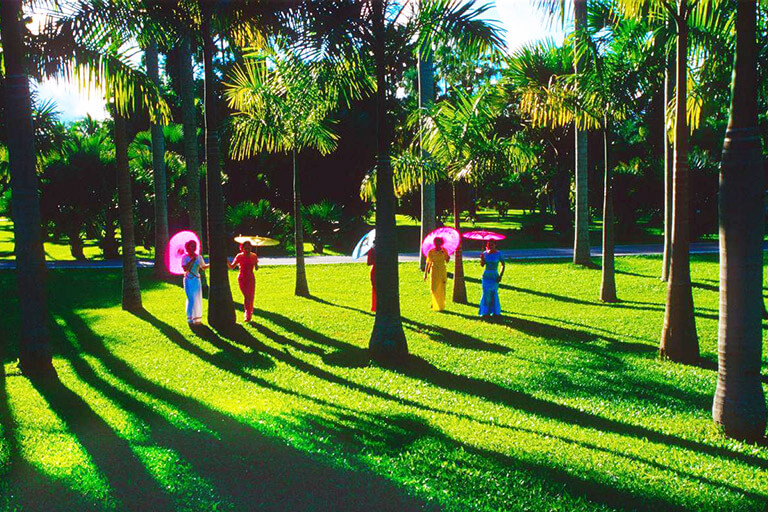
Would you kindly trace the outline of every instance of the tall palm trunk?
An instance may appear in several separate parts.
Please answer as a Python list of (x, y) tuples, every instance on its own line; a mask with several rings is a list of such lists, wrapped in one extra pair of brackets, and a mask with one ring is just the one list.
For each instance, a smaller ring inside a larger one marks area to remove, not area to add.
[(719, 357), (718, 380), (713, 406), (713, 420), (722, 426), (728, 436), (751, 441), (763, 439), (766, 427), (766, 407), (760, 375), (762, 358), (762, 272), (764, 224), (764, 176), (762, 163), (757, 102), (756, 0), (738, 2), (736, 18), (736, 50), (731, 97), (730, 120), (724, 143), (720, 176), (719, 205), (720, 243), (720, 298), (718, 352)]
[(674, 96), (675, 80), (674, 62), (671, 53), (667, 57), (664, 73), (664, 104), (663, 127), (664, 169), (664, 191), (665, 195), (664, 206), (664, 240), (661, 281), (668, 281), (671, 261), (672, 234), (673, 190), (673, 153), (666, 122), (666, 109), (670, 101)]
[(607, 120), (604, 120), (603, 138), (604, 142), (604, 188), (602, 249), (602, 276), (600, 297), (601, 301), (612, 303), (618, 301), (617, 297), (615, 280), (614, 235), (615, 231), (614, 222), (612, 179), (612, 170), (609, 158), (609, 126)]
[[(165, 160), (165, 144), (162, 125), (153, 120), (150, 125), (152, 146), (154, 202), (154, 245), (155, 249), (154, 264), (154, 273), (156, 277), (163, 278), (168, 276), (165, 263), (165, 252), (169, 237), (168, 214), (167, 183)], [(158, 49), (156, 43), (151, 43), (145, 51), (147, 74), (158, 89), (160, 82), (158, 60)]]
[[(467, 304), (467, 298), (464, 274), (462, 252), (461, 241), (454, 255), (454, 272), (453, 295), (452, 299), (454, 303)], [(458, 201), (457, 183), (453, 180), (452, 184), (453, 200), (453, 210), (454, 226), (457, 231), (461, 232), (460, 217), (460, 211)]]
[(127, 132), (125, 119), (116, 107), (114, 113), (115, 156), (117, 176), (119, 221), (121, 233), (122, 259), (122, 308), (127, 311), (137, 312), (142, 310), (142, 302), (138, 274), (135, 247), (133, 200), (132, 194), (131, 177), (129, 168)]
[[(431, 108), (434, 99), (434, 79), (433, 54), (430, 47), (426, 50), (418, 54), (419, 105), (421, 111)], [(425, 236), (436, 228), (436, 206), (435, 185), (431, 183), (424, 183), (422, 178), (421, 191), (421, 241)], [(420, 251), (420, 268), (424, 270), (426, 262), (424, 256)], [(421, 154), (423, 158), (427, 157), (428, 153), (422, 149)], [(420, 132), (420, 147), (422, 144), (422, 135)]]
[(191, 38), (188, 33), (182, 39), (179, 49), (179, 66), (181, 110), (184, 140), (184, 153), (186, 165), (186, 174), (188, 193), (189, 228), (203, 237), (201, 204), (199, 159), (197, 135), (197, 115), (194, 103), (194, 82), (192, 62)]
[(221, 180), (218, 127), (216, 104), (218, 100), (215, 90), (216, 78), (213, 71), (213, 56), (216, 51), (210, 25), (210, 12), (204, 8), (203, 13), (202, 34), (204, 42), (205, 112), (207, 178), (208, 230), (208, 245), (211, 268), (210, 273), (210, 286), (207, 317), (210, 325), (218, 329), (229, 329), (235, 325), (236, 319), (229, 281), (227, 266), (226, 236), (224, 226), (224, 203)]
[(695, 365), (699, 360), (699, 348), (695, 322), (690, 273), (689, 248), (689, 190), (688, 147), (689, 137), (686, 116), (687, 88), (687, 40), (688, 34), (687, 17), (688, 13), (687, 0), (680, 0), (678, 4), (677, 27), (677, 50), (676, 79), (677, 88), (675, 116), (673, 199), (672, 258), (670, 269), (664, 321), (660, 345), (660, 354), (674, 361)]
[(401, 362), (407, 357), (408, 349), (400, 312), (398, 262), (395, 217), (395, 200), (393, 174), (390, 158), (390, 135), (387, 121), (385, 63), (384, 0), (372, 0), (373, 28), (375, 43), (374, 53), (376, 64), (376, 78), (377, 82), (376, 101), (377, 169), (376, 186), (376, 226), (377, 234), (375, 262), (376, 270), (377, 308), (374, 325), (369, 344), (370, 357), (375, 360), (388, 363)]
[(30, 92), (28, 78), (26, 74), (27, 60), (23, 39), (23, 24), (21, 20), (21, 0), (2, 0), (0, 4), (0, 27), (5, 65), (4, 91), (5, 95), (5, 125), (13, 128), (6, 131), (10, 166), (15, 246), (16, 271), (20, 317), (19, 367), (25, 375), (34, 376), (53, 372), (51, 349), (49, 341), (45, 278), (45, 265), (37, 178)]
[[(590, 252), (589, 228), (588, 193), (588, 165), (587, 132), (574, 127), (575, 135), (575, 181), (576, 185), (575, 204), (575, 222), (573, 264), (584, 265), (591, 265)], [(577, 33), (586, 28), (587, 9), (586, 0), (574, 0), (575, 23), (573, 28)], [(578, 58), (574, 61), (575, 71), (578, 75), (582, 65)]]
[(299, 171), (297, 163), (297, 155), (294, 149), (292, 153), (293, 167), (294, 207), (294, 236), (296, 255), (296, 272), (295, 295), (305, 297), (310, 297), (306, 275), (304, 248), (304, 235), (302, 215), (302, 209), (300, 179)]

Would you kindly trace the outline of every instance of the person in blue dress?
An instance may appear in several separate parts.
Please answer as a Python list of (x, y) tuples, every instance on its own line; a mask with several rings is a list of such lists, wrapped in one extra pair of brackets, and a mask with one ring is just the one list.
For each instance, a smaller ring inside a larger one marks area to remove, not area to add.
[[(482, 278), (482, 295), (479, 307), (479, 315), (484, 318), (494, 315), (501, 316), (501, 310), (499, 298), (499, 285), (505, 270), (505, 264), (501, 254), (496, 248), (496, 242), (491, 240), (486, 243), (486, 250), (480, 255), (480, 262), (485, 268)], [(499, 265), (501, 269), (499, 272)]]

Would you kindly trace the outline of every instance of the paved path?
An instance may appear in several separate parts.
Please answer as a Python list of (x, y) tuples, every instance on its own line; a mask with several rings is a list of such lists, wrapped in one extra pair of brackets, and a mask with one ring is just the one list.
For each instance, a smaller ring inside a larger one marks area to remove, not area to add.
[[(504, 258), (510, 260), (545, 259), (571, 259), (573, 252), (571, 248), (541, 248), (539, 249), (515, 249), (502, 251)], [(121, 260), (97, 260), (84, 262), (68, 261), (47, 261), (48, 267), (54, 269), (71, 269), (94, 268), (112, 269), (121, 268), (122, 264)], [(657, 244), (649, 245), (620, 245), (615, 248), (616, 256), (641, 255), (658, 255), (662, 253), (663, 245)], [(307, 264), (325, 264), (364, 263), (365, 259), (355, 260), (348, 256), (308, 256), (306, 260)], [(718, 253), (718, 242), (700, 242), (691, 244), (691, 254), (709, 254)], [(259, 259), (262, 266), (275, 265), (294, 265), (294, 257), (268, 257)], [(400, 253), (399, 262), (413, 262), (418, 261), (418, 253)], [(0, 270), (15, 268), (15, 262), (10, 260), (0, 261)], [(464, 256), (468, 258), (479, 258), (480, 251), (465, 251)], [(139, 266), (145, 268), (151, 268), (153, 264), (152, 260), (139, 260)], [(592, 248), (592, 257), (601, 257), (601, 248)], [(768, 251), (768, 243), (764, 243), (763, 249)]]

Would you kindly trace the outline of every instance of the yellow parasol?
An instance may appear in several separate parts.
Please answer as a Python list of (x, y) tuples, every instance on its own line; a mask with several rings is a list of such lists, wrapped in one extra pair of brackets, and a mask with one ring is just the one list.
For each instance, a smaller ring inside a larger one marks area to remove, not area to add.
[(247, 242), (251, 243), (252, 246), (257, 247), (274, 246), (279, 245), (279, 241), (271, 238), (258, 236), (245, 236), (241, 235), (234, 238), (234, 241), (240, 244)]

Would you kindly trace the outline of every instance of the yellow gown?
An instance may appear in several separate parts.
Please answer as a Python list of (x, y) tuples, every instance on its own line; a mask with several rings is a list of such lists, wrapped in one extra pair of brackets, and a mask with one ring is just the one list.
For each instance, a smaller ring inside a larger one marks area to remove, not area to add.
[(436, 311), (442, 311), (445, 309), (446, 295), (447, 271), (446, 264), (448, 259), (448, 255), (444, 250), (432, 249), (427, 256), (427, 264), (430, 265), (431, 287), (431, 308)]

